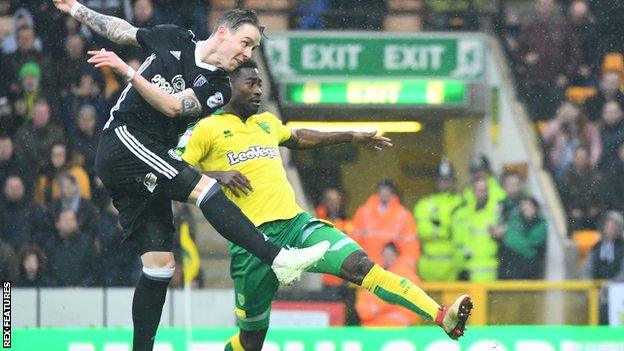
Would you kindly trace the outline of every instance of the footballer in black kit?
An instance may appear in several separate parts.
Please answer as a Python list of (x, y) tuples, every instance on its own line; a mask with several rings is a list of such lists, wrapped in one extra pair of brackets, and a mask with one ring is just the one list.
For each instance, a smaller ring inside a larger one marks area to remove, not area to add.
[[(197, 121), (197, 117), (184, 116), (170, 118), (150, 105), (129, 83), (111, 111), (98, 147), (96, 161), (96, 171), (112, 197), (115, 205), (120, 212), (120, 220), (127, 236), (138, 242), (140, 254), (151, 251), (171, 251), (173, 229), (170, 199), (185, 202), (199, 180), (200, 174), (190, 168), (173, 150), (179, 138), (189, 124)], [(188, 88), (192, 89), (201, 105), (201, 116), (207, 116), (228, 102), (231, 94), (229, 80), (224, 70), (200, 61), (199, 56), (200, 42), (196, 41), (192, 32), (173, 25), (162, 25), (154, 27), (137, 29), (136, 37), (139, 45), (153, 53), (142, 64), (137, 73), (168, 94), (179, 93)], [(136, 231), (146, 224), (150, 229), (139, 235), (135, 235)]]
[(232, 71), (251, 58), (252, 50), (258, 47), (263, 29), (253, 11), (237, 9), (226, 12), (216, 22), (212, 35), (204, 41), (196, 40), (191, 32), (172, 25), (167, 25), (138, 29), (122, 19), (100, 14), (73, 0), (53, 0), (55, 6), (101, 35), (119, 44), (140, 46), (152, 52), (136, 73), (112, 51), (89, 51), (89, 62), (97, 68), (109, 67), (117, 74), (125, 77), (128, 83), (111, 112), (100, 139), (96, 159), (96, 171), (112, 197), (127, 239), (136, 241), (141, 255), (143, 270), (135, 289), (132, 306), (134, 351), (152, 351), (169, 282), (175, 271), (175, 263), (172, 252), (173, 232), (171, 200), (195, 202), (205, 217), (222, 236), (233, 243), (244, 248), (270, 266), (281, 283), (288, 284), (299, 278), (304, 271), (322, 258), (329, 248), (329, 241), (324, 241), (309, 248), (294, 250), (281, 248), (260, 233), (242, 211), (226, 197), (216, 180), (200, 173), (182, 160), (173, 150), (180, 134), (186, 130), (188, 124), (210, 114), (230, 100), (231, 90), (225, 71)]

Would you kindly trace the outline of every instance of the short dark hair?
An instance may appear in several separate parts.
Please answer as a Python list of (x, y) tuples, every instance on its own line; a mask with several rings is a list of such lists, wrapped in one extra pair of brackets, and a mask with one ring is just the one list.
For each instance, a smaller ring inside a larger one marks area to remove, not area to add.
[(244, 62), (234, 70), (230, 72), (229, 71), (229, 76), (231, 80), (232, 80), (236, 79), (241, 72), (242, 69), (250, 68), (251, 69), (257, 69), (258, 67), (257, 63), (253, 60), (251, 59)]
[(248, 24), (255, 26), (262, 34), (265, 27), (262, 25), (260, 25), (257, 15), (254, 10), (242, 9), (234, 9), (226, 12), (216, 20), (213, 30), (214, 34), (220, 26), (224, 26), (233, 31), (235, 31), (243, 25)]

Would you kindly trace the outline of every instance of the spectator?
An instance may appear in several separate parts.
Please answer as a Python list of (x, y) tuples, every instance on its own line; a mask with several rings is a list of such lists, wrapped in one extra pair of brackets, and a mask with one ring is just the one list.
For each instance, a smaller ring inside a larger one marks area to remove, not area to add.
[(323, 191), (321, 202), (316, 208), (315, 212), (317, 217), (330, 222), (339, 230), (348, 234), (353, 230), (353, 223), (347, 218), (344, 206), (343, 194), (337, 188), (328, 188)]
[(149, 27), (164, 23), (162, 16), (158, 9), (155, 8), (151, 0), (135, 0), (133, 7), (133, 13), (132, 20), (131, 24), (138, 28), (145, 27)]
[(47, 286), (49, 282), (46, 271), (46, 264), (45, 253), (36, 245), (26, 245), (20, 250), (19, 257), (19, 277), (16, 285), (20, 287), (40, 287)]
[(490, 235), (491, 230), (495, 227), (498, 222), (497, 214), (499, 201), (489, 197), (488, 182), (482, 179), (475, 179), (472, 184), (473, 197), (475, 202), (464, 201), (463, 205), (457, 210), (453, 218), (453, 237), (456, 247), (454, 253), (457, 266), (460, 270), (459, 279), (474, 281), (496, 281), (498, 265), (497, 253), (498, 249), (498, 244)]
[[(41, 52), (43, 47), (41, 39), (36, 37), (34, 33), (35, 22), (30, 12), (26, 9), (24, 7), (17, 9), (13, 15), (12, 22), (14, 26), (13, 30), (2, 42), (2, 53), (6, 55), (13, 54), (18, 50), (18, 45), (26, 46), (31, 39), (30, 36), (32, 34), (33, 45), (37, 52)], [(26, 36), (24, 33), (20, 37), (19, 33), (21, 29), (30, 29)]]
[(607, 193), (605, 192), (603, 175), (590, 165), (588, 148), (584, 146), (578, 146), (575, 152), (573, 164), (569, 171), (563, 178), (559, 186), (562, 200), (568, 216), (570, 233), (576, 230), (590, 228), (595, 228), (597, 216), (605, 209)]
[(588, 145), (590, 153), (590, 167), (596, 167), (602, 153), (602, 143), (598, 129), (592, 122), (588, 120), (582, 108), (574, 103), (568, 101), (563, 103), (558, 109), (555, 118), (548, 122), (542, 133), (542, 137), (550, 164), (556, 179), (559, 180), (565, 175), (572, 164), (576, 148), (581, 145)]
[[(3, 87), (0, 86), (0, 135), (6, 134), (12, 137), (15, 133), (18, 128), (23, 124), (24, 118), (14, 113), (14, 109), (13, 105), (11, 101), (6, 93), (7, 90)], [(2, 68), (0, 66), (0, 76), (7, 76), (2, 72)]]
[(76, 215), (72, 210), (63, 210), (58, 216), (55, 223), (57, 235), (52, 237), (46, 244), (46, 250), (48, 257), (50, 278), (53, 285), (64, 287), (84, 287), (95, 286), (97, 279), (97, 257), (95, 248), (91, 239), (79, 231)]
[(624, 178), (624, 144), (621, 144), (618, 151), (618, 159), (617, 163), (611, 171), (607, 174), (606, 181), (606, 185), (609, 207), (611, 209), (624, 213), (624, 182), (622, 181)]
[(50, 108), (46, 100), (42, 99), (38, 99), (35, 104), (34, 107), (32, 120), (18, 130), (15, 136), (15, 143), (20, 146), (16, 150), (17, 156), (26, 164), (31, 166), (36, 172), (46, 165), (46, 161), (53, 144), (63, 142), (65, 138), (61, 129), (55, 125), (50, 123)]
[(123, 230), (119, 223), (118, 212), (113, 205), (112, 200), (108, 198), (107, 203), (100, 213), (99, 228), (99, 233), (97, 241), (101, 255), (101, 268), (102, 284), (105, 286), (132, 286), (136, 283), (138, 275), (137, 272), (140, 268), (138, 260), (138, 253), (134, 244), (127, 242), (122, 242), (124, 238)]
[(615, 168), (618, 162), (618, 149), (624, 142), (624, 120), (621, 105), (615, 101), (610, 101), (604, 104), (602, 115), (602, 123), (600, 127), (601, 137), (603, 145), (603, 151), (599, 166), (602, 171), (608, 174)]
[(35, 190), (35, 201), (48, 210), (53, 202), (59, 199), (61, 194), (58, 182), (58, 177), (65, 172), (72, 174), (79, 185), (81, 198), (90, 199), (90, 182), (89, 177), (85, 170), (81, 166), (74, 164), (69, 164), (67, 159), (68, 155), (67, 145), (61, 144), (54, 144), (49, 153), (49, 162), (47, 166), (43, 168), (38, 177)]
[(622, 238), (622, 232), (624, 228), (624, 218), (619, 212), (613, 211), (607, 211), (604, 216), (600, 230), (601, 234), (601, 239), (590, 251), (586, 257), (585, 262), (581, 276), (584, 279), (612, 279), (619, 270), (620, 264), (624, 258), (624, 242)]
[(612, 71), (603, 73), (600, 83), (598, 94), (588, 99), (585, 103), (587, 110), (589, 119), (592, 121), (598, 121), (603, 113), (603, 107), (606, 102), (612, 101), (616, 101), (620, 106), (624, 106), (624, 95), (620, 88), (622, 83), (621, 78), (621, 72)]
[(382, 29), (383, 20), (385, 13), (386, 5), (384, 0), (343, 0), (339, 1), (334, 1), (332, 5), (337, 15), (332, 20), (334, 27), (343, 30), (347, 29), (364, 30), (374, 30), (378, 31)]
[[(33, 179), (28, 166), (17, 158), (14, 153), (14, 145), (12, 139), (6, 135), (0, 135), (0, 184), (5, 184), (5, 181), (9, 175), (16, 174), (20, 175), (24, 180), (25, 191), (28, 194), (32, 193)], [(4, 196), (0, 194), (0, 200), (4, 200)]]
[(596, 15), (597, 23), (597, 30), (600, 35), (598, 39), (598, 48), (595, 54), (599, 59), (603, 58), (605, 53), (612, 52), (620, 52), (624, 51), (624, 3), (620, 0), (590, 0), (589, 2), (592, 12)]
[(18, 96), (15, 102), (17, 115), (22, 118), (20, 120), (20, 126), (25, 124), (32, 119), (34, 111), (34, 107), (38, 99), (43, 97), (45, 95), (42, 91), (41, 82), (41, 70), (39, 65), (34, 62), (26, 62), (20, 69), (18, 75), (20, 86)]
[(390, 242), (395, 243), (399, 250), (401, 260), (415, 268), (415, 264), (419, 257), (420, 250), (417, 239), (415, 222), (409, 211), (401, 205), (394, 182), (386, 180), (377, 185), (377, 193), (369, 197), (365, 203), (358, 208), (354, 216), (352, 237), (366, 251), (373, 262), (382, 262), (381, 254), (384, 246)]
[(3, 189), (5, 201), (0, 202), (0, 239), (11, 245), (15, 250), (19, 250), (25, 244), (39, 243), (47, 239), (50, 234), (46, 224), (45, 215), (39, 206), (25, 196), (25, 192), (23, 180), (19, 175), (9, 175), (6, 179), (3, 185)]
[(479, 19), (474, 8), (475, 4), (474, 1), (459, 0), (424, 0), (428, 15), (427, 22), (428, 27), (434, 30), (447, 30), (451, 29), (460, 30), (478, 30), (479, 24)]
[(525, 81), (524, 94), (530, 115), (537, 120), (542, 120), (553, 115), (565, 88), (570, 80), (577, 71), (581, 53), (578, 41), (573, 30), (564, 20), (557, 18), (555, 0), (536, 0), (537, 19), (523, 27), (518, 40), (518, 49), (516, 53), (519, 61), (523, 63), (521, 70)]
[[(623, 233), (624, 225), (624, 217), (619, 212), (613, 211), (608, 211), (604, 216), (600, 230), (601, 234), (601, 239), (587, 254), (581, 274), (581, 279), (602, 279), (606, 280), (617, 279), (622, 279), (622, 274), (621, 269), (624, 268), (624, 237)], [(599, 317), (599, 323), (603, 325), (608, 324), (608, 304), (607, 299), (601, 298)]]
[(498, 275), (498, 279), (541, 279), (547, 232), (547, 223), (540, 213), (540, 208), (537, 200), (531, 197), (523, 197), (519, 205), (519, 211), (511, 214), (506, 223), (504, 234), (501, 238), (494, 238), (500, 241), (498, 255), (499, 260)]
[(28, 26), (23, 26), (17, 29), (17, 50), (5, 57), (6, 63), (13, 74), (17, 73), (23, 65), (29, 62), (35, 62), (45, 74), (43, 81), (51, 87), (55, 86), (55, 80), (52, 73), (49, 57), (44, 54), (41, 49), (36, 47), (36, 36), (33, 28)]
[[(342, 192), (335, 188), (326, 188), (323, 192), (320, 204), (316, 208), (315, 212), (317, 217), (330, 222), (339, 230), (348, 235), (353, 232), (353, 223), (346, 215), (344, 205), (344, 198)], [(360, 325), (359, 317), (355, 308), (356, 292), (353, 286), (347, 283), (342, 278), (327, 274), (322, 275), (324, 290), (328, 295), (342, 300), (345, 305), (345, 325)]]
[(418, 225), (418, 234), (422, 251), (422, 255), (419, 261), (418, 274), (425, 281), (453, 281), (457, 279), (458, 271), (453, 253), (455, 249), (452, 237), (452, 219), (455, 212), (462, 203), (461, 195), (457, 193), (455, 175), (452, 165), (445, 159), (440, 163), (436, 188), (436, 192), (418, 201), (414, 208), (414, 216)]
[[(362, 326), (390, 327), (414, 325), (417, 321), (417, 316), (409, 311), (397, 305), (392, 305), (383, 301), (373, 294), (363, 289), (358, 289), (358, 293), (356, 307)], [(406, 264), (398, 259), (400, 255), (397, 247), (394, 243), (390, 242), (383, 247), (381, 256), (382, 258), (381, 265), (387, 270), (406, 278), (415, 283), (419, 284), (420, 280), (411, 266)]]
[(79, 34), (70, 34), (65, 41), (65, 51), (63, 54), (63, 59), (56, 63), (56, 74), (59, 85), (58, 87), (60, 96), (64, 96), (69, 93), (71, 83), (79, 81), (81, 75), (87, 66), (86, 46), (85, 39)]
[(60, 212), (67, 210), (71, 210), (77, 215), (79, 230), (83, 234), (91, 236), (94, 240), (98, 233), (98, 215), (95, 206), (88, 200), (81, 196), (79, 187), (76, 178), (70, 173), (62, 173), (57, 177), (60, 191), (60, 198), (53, 202), (51, 209), (52, 220), (57, 217)]
[[(471, 177), (471, 181), (482, 180), (487, 182), (488, 188), (488, 198), (494, 201), (499, 202), (505, 200), (505, 192), (494, 175), (491, 168), (488, 158), (484, 155), (477, 155), (472, 161), (469, 169)], [(472, 206), (474, 206), (476, 201), (472, 187), (469, 186), (464, 188), (462, 196), (464, 201), (468, 202)]]
[(97, 113), (96, 115), (97, 119), (96, 128), (100, 130), (102, 129), (109, 116), (110, 106), (102, 95), (104, 87), (103, 78), (99, 71), (83, 71), (74, 85), (72, 85), (71, 92), (63, 100), (63, 105), (61, 117), (64, 129), (69, 136), (75, 133), (76, 125), (76, 116), (83, 105), (90, 105), (94, 107)]
[(84, 167), (91, 178), (96, 174), (94, 168), (96, 152), (101, 129), (96, 127), (97, 120), (95, 108), (92, 105), (86, 104), (79, 108), (77, 119), (77, 129), (73, 135), (72, 139), (73, 143), (73, 150), (83, 156), (84, 160)]
[(298, 19), (298, 28), (303, 30), (316, 29), (323, 29), (326, 25), (324, 16), (326, 11), (328, 11), (330, 5), (327, 0), (306, 0), (302, 1), (299, 1), (296, 8)]
[(18, 263), (17, 256), (12, 246), (6, 243), (0, 238), (0, 280), (5, 281), (15, 281), (18, 276), (17, 267), (18, 269)]
[(523, 189), (523, 182), (519, 173), (511, 171), (503, 174), (502, 179), (502, 185), (505, 192), (505, 199), (500, 203), (501, 209), (501, 221), (505, 222), (512, 216), (518, 213), (520, 201), (524, 198)]
[[(595, 19), (589, 10), (589, 6), (585, 0), (574, 0), (570, 5), (568, 11), (568, 20), (579, 41), (581, 52), (581, 58), (575, 80), (572, 85), (590, 85), (593, 80), (593, 72), (600, 66), (599, 57), (596, 57), (596, 43), (598, 39), (598, 34), (596, 31)], [(593, 116), (590, 113), (590, 118)]]

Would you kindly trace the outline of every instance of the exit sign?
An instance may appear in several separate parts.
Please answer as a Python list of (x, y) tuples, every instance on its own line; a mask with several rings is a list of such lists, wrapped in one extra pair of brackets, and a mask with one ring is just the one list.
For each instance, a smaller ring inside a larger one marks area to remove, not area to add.
[(451, 105), (465, 105), (467, 98), (467, 84), (461, 81), (447, 80), (354, 80), (356, 81), (337, 82), (285, 83), (285, 103), (311, 105)]

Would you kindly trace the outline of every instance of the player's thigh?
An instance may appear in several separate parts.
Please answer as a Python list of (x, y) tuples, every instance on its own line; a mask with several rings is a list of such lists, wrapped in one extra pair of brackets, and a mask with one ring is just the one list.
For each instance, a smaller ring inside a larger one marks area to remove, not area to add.
[(236, 307), (235, 312), (240, 330), (256, 330), (267, 328), (269, 324), (271, 305), (274, 295), (278, 288), (279, 284), (274, 273), (268, 265), (256, 257), (247, 252), (240, 252), (232, 255), (231, 264), (231, 275), (234, 282), (235, 298), (235, 303)]
[(309, 247), (325, 240), (330, 242), (330, 248), (322, 260), (308, 271), (320, 273), (328, 273), (339, 277), (344, 260), (353, 253), (362, 249), (356, 242), (344, 233), (332, 226), (321, 222), (317, 225), (312, 225), (303, 231), (303, 240), (302, 247)]
[(175, 151), (143, 134), (121, 126), (105, 133), (98, 149), (98, 154), (96, 158), (96, 168), (99, 175), (107, 189), (119, 190), (138, 197), (156, 197), (185, 202), (201, 178), (201, 173), (183, 161)]

